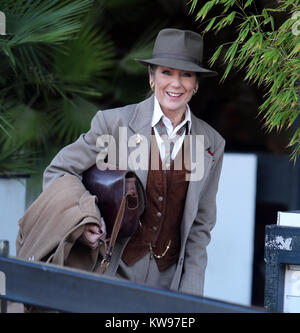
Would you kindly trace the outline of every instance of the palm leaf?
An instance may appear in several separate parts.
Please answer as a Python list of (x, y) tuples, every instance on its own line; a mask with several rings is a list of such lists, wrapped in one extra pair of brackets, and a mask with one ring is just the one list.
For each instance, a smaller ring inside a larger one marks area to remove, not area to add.
[(103, 80), (113, 68), (115, 64), (115, 54), (112, 42), (109, 39), (104, 31), (99, 32), (95, 27), (97, 20), (97, 16), (90, 14), (83, 24), (81, 30), (77, 33), (73, 39), (65, 43), (63, 47), (56, 49), (54, 60), (54, 75), (61, 82), (61, 86), (64, 90), (84, 94), (97, 96), (101, 95), (101, 91), (106, 90), (106, 86), (103, 84)]
[(35, 173), (36, 166), (40, 160), (36, 156), (36, 154), (31, 152), (32, 151), (27, 151), (23, 148), (21, 142), (16, 145), (17, 146), (4, 148), (3, 141), (3, 137), (0, 141), (0, 174), (10, 176), (19, 173), (31, 174)]
[(98, 107), (92, 103), (83, 98), (79, 96), (74, 96), (74, 100), (64, 100), (60, 103), (54, 104), (53, 106), (52, 117), (54, 125), (53, 128), (53, 135), (57, 137), (58, 140), (64, 144), (67, 144), (77, 139), (80, 134), (87, 131), (90, 127), (91, 120), (97, 111)]
[[(5, 0), (4, 10), (7, 20), (7, 30), (11, 38), (5, 40), (1, 40), (0, 47), (0, 51), (5, 57), (15, 76), (18, 76), (18, 82), (24, 74), (26, 81), (35, 85), (38, 90), (41, 84), (47, 84), (54, 85), (53, 80), (48, 80), (53, 69), (48, 65), (52, 63), (54, 49), (56, 45), (68, 40), (72, 39), (79, 30), (81, 26), (80, 18), (90, 9), (93, 0), (77, 0), (73, 1), (67, 0), (61, 1), (55, 0), (51, 1), (43, 1), (30, 0), (26, 1), (18, 1), (13, 5)], [(56, 86), (56, 90), (60, 89)]]
[(59, 43), (69, 39), (79, 30), (81, 25), (78, 14), (84, 14), (90, 7), (93, 2), (92, 0), (63, 0), (65, 1), (58, 0), (46, 1), (29, 0), (25, 1), (21, 1), (16, 5), (3, 10), (5, 12), (7, 20), (7, 32), (13, 36), (8, 43), (10, 47), (26, 43)]
[(18, 146), (19, 142), (28, 146), (41, 147), (47, 147), (47, 141), (51, 133), (52, 125), (50, 120), (46, 113), (40, 112), (29, 107), (25, 105), (19, 104), (6, 112), (9, 116), (8, 120), (12, 124), (12, 128), (8, 130), (9, 134), (9, 138), (7, 138), (4, 147), (9, 147)]

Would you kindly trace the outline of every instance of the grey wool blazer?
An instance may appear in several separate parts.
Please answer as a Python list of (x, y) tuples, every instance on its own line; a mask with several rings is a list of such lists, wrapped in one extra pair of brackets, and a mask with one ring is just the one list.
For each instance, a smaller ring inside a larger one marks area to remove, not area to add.
[[(216, 197), (223, 158), (225, 142), (221, 135), (205, 122), (197, 118), (192, 114), (191, 138), (202, 136), (204, 146), (202, 148), (192, 141), (191, 150), (191, 161), (198, 161), (202, 166), (202, 176), (194, 180), (190, 180), (181, 225), (181, 246), (175, 274), (169, 289), (195, 295), (202, 295), (203, 291), (205, 272), (207, 261), (207, 253), (206, 248), (210, 240), (210, 233), (216, 222)], [(119, 154), (130, 156), (139, 143), (143, 144), (151, 142), (151, 123), (154, 105), (154, 95), (138, 104), (102, 111), (98, 111), (92, 121), (90, 130), (86, 133), (81, 135), (75, 142), (63, 148), (54, 158), (44, 172), (43, 187), (45, 188), (57, 178), (67, 173), (73, 174), (81, 178), (81, 173), (96, 163), (96, 159), (109, 153), (109, 147), (114, 145), (101, 145), (98, 138), (106, 134), (112, 135), (117, 143), (114, 148), (116, 149), (116, 164), (120, 163)], [(124, 248), (129, 239), (120, 239), (116, 244), (110, 265), (105, 275), (114, 276)], [(148, 170), (143, 168), (135, 171), (146, 188)], [(120, 135), (120, 128), (125, 128), (128, 141), (127, 145), (119, 141)], [(148, 149), (148, 155), (144, 156), (148, 166), (149, 153), (150, 149)]]

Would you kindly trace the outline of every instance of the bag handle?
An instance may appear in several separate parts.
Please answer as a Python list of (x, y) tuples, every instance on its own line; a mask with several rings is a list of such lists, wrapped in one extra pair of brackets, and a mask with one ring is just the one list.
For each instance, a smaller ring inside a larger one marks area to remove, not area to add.
[(105, 254), (101, 262), (100, 267), (100, 273), (104, 273), (107, 269), (110, 263), (111, 258), (113, 250), (121, 225), (124, 216), (127, 197), (134, 194), (133, 190), (129, 190), (124, 196), (122, 199), (118, 213), (116, 218), (109, 242), (109, 244), (107, 248), (106, 249)]

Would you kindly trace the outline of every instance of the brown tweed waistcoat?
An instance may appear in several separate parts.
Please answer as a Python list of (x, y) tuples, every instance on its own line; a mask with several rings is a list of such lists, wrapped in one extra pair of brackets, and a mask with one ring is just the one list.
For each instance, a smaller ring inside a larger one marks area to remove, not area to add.
[[(158, 165), (160, 166), (155, 170), (150, 167), (149, 169), (146, 188), (147, 202), (146, 210), (141, 219), (141, 226), (132, 237), (124, 250), (122, 258), (125, 263), (130, 266), (143, 257), (150, 251), (150, 244), (160, 272), (164, 270), (173, 264), (177, 262), (180, 248), (180, 227), (189, 181), (185, 180), (187, 171), (183, 162), (184, 158), (184, 146), (183, 144), (175, 159), (175, 166), (180, 158), (182, 167), (178, 170), (174, 170), (174, 160), (171, 164), (170, 170), (166, 171), (162, 170), (162, 164), (154, 135), (152, 135), (152, 139), (150, 159), (150, 164), (155, 153), (159, 160)], [(168, 244), (170, 248), (167, 250)]]

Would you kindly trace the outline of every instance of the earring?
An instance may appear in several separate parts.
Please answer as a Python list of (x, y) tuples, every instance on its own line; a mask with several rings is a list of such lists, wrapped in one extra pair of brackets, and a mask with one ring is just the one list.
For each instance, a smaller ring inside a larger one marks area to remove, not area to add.
[(196, 94), (198, 89), (194, 88), (193, 93), (194, 96)]
[(155, 88), (155, 85), (153, 81), (150, 82), (150, 87), (153, 92), (154, 92)]

